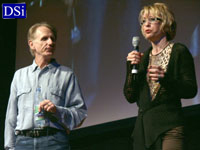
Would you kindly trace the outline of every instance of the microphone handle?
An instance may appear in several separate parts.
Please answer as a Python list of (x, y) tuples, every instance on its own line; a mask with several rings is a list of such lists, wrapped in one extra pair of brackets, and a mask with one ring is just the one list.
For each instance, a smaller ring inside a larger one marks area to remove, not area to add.
[(133, 46), (133, 50), (137, 51), (138, 53), (139, 51), (139, 46)]
[[(136, 64), (134, 64), (131, 72), (133, 74), (137, 74), (138, 72), (138, 65)], [(133, 46), (135, 51), (139, 52), (139, 46)]]

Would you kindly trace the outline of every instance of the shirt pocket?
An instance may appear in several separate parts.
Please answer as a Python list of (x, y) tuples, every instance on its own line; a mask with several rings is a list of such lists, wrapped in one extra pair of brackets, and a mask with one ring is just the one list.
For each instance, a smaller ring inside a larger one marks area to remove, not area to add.
[(65, 94), (63, 90), (61, 88), (57, 87), (51, 87), (50, 90), (50, 96), (51, 98), (50, 99), (55, 105), (60, 106), (64, 106), (64, 102)]
[(27, 107), (31, 107), (33, 102), (33, 96), (31, 94), (32, 88), (28, 87), (24, 87), (26, 88), (20, 88), (22, 89), (18, 90), (17, 94), (18, 100), (18, 105), (21, 106)]
[(23, 88), (19, 90), (18, 89), (17, 96), (19, 98), (21, 96), (25, 95), (31, 92), (32, 89), (29, 87), (25, 87), (27, 88)]

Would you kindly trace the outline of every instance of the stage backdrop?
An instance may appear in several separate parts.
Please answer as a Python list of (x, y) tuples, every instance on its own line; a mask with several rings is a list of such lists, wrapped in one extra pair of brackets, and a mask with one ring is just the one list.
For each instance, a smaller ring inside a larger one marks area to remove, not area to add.
[[(132, 37), (137, 35), (141, 37), (140, 50), (145, 51), (150, 45), (142, 36), (140, 32), (140, 27), (138, 21), (138, 15), (142, 6), (155, 2), (154, 0), (83, 0), (75, 1), (74, 5), (71, 5), (69, 0), (26, 0), (27, 8), (27, 19), (18, 19), (17, 30), (16, 65), (16, 70), (20, 68), (32, 64), (32, 60), (27, 43), (27, 32), (29, 27), (33, 24), (37, 22), (45, 21), (54, 25), (58, 31), (57, 47), (55, 57), (59, 63), (72, 68), (75, 72), (78, 78), (88, 109), (88, 117), (82, 127), (89, 126), (122, 119), (137, 116), (137, 108), (136, 104), (129, 104), (123, 95), (123, 85), (125, 80), (126, 66), (126, 56), (132, 49)], [(173, 11), (176, 17), (178, 29), (177, 30), (177, 35), (174, 41), (184, 43), (190, 50), (194, 58), (199, 88), (200, 86), (200, 45), (200, 0), (173, 0), (163, 1), (155, 0), (161, 2), (166, 2)], [(182, 100), (183, 106), (194, 105), (200, 103), (200, 91), (194, 99), (188, 100)]]

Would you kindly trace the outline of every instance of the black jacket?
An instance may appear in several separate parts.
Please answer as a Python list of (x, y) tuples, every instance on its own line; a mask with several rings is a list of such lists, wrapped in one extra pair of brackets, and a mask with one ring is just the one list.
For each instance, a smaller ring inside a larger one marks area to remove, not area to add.
[(165, 76), (160, 82), (161, 86), (154, 100), (151, 100), (150, 92), (146, 77), (149, 60), (149, 54), (152, 48), (148, 49), (144, 54), (139, 65), (138, 75), (136, 80), (133, 79), (133, 75), (131, 73), (132, 66), (128, 60), (127, 63), (127, 72), (126, 79), (124, 87), (124, 94), (127, 100), (131, 103), (136, 102), (139, 108), (138, 116), (133, 133), (134, 143), (134, 148), (137, 150), (142, 150), (151, 146), (157, 139), (161, 134), (172, 128), (183, 125), (183, 118), (181, 102), (181, 98), (191, 98), (195, 96), (197, 92), (197, 85), (195, 73), (195, 69), (193, 60), (192, 56), (189, 51), (184, 45), (176, 42), (173, 46), (169, 62)]

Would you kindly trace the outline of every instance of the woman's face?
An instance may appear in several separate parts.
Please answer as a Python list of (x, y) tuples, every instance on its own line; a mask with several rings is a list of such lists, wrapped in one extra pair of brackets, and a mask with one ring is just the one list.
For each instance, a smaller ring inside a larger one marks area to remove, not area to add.
[(164, 36), (165, 34), (161, 29), (161, 27), (162, 19), (161, 19), (150, 14), (145, 14), (147, 15), (143, 15), (142, 19), (140, 25), (141, 23), (141, 29), (144, 37), (148, 40), (154, 42), (160, 40), (160, 38)]

